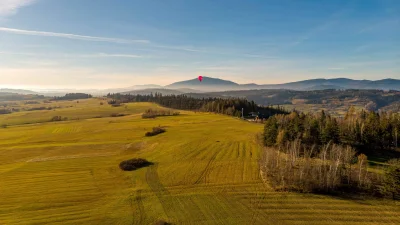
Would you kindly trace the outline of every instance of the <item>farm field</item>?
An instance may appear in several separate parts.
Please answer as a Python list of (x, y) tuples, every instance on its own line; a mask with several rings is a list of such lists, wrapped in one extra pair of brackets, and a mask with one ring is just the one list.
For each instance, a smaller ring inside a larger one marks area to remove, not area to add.
[[(99, 104), (101, 100), (88, 99), (68, 108), (60, 108), (55, 111), (25, 111), (0, 116), (0, 124), (7, 123), (8, 128), (0, 128), (0, 224), (153, 224), (159, 219), (175, 224), (377, 224), (400, 224), (400, 206), (391, 201), (377, 200), (351, 200), (319, 195), (275, 192), (264, 183), (259, 174), (258, 160), (261, 150), (255, 136), (264, 129), (261, 124), (249, 123), (228, 116), (180, 111), (182, 115), (143, 120), (140, 113), (149, 108), (162, 108), (150, 103), (131, 103), (121, 107), (113, 107)], [(138, 157), (145, 158), (155, 164), (135, 171), (126, 172), (119, 169), (118, 164), (124, 160)], [(168, 132), (152, 137), (145, 137), (144, 133), (156, 126), (164, 126)], [(55, 115), (79, 119), (57, 122), (45, 122)], [(123, 117), (108, 117), (112, 113), (130, 114)], [(72, 102), (61, 102), (57, 104), (69, 104)]]
[[(13, 102), (13, 107), (21, 109), (21, 111), (10, 114), (0, 115), (0, 125), (14, 125), (49, 122), (54, 116), (60, 116), (69, 120), (76, 120), (92, 118), (109, 117), (114, 113), (118, 113), (128, 115), (141, 113), (146, 109), (150, 107), (150, 103), (139, 103), (134, 106), (136, 107), (130, 107), (130, 104), (125, 104), (119, 107), (112, 107), (108, 105), (106, 100), (93, 98), (89, 99), (68, 101), (53, 101), (46, 103), (40, 101), (40, 104), (26, 105), (23, 101), (17, 102)], [(51, 110), (39, 110), (31, 111), (25, 110), (31, 108), (37, 108), (39, 107), (51, 107)], [(158, 108), (158, 106), (153, 105), (152, 108)]]

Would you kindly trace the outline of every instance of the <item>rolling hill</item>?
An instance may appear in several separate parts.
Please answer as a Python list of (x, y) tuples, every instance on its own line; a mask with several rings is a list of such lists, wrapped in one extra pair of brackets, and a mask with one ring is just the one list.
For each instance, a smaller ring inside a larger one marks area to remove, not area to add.
[[(8, 115), (0, 115), (0, 121), (15, 121), (6, 128), (0, 128), (0, 224), (7, 224), (155, 224), (160, 220), (175, 224), (240, 224), (281, 225), (290, 224), (353, 224), (400, 224), (399, 206), (393, 201), (379, 200), (355, 200), (321, 195), (283, 192), (276, 192), (261, 178), (259, 162), (263, 150), (258, 144), (256, 135), (263, 130), (263, 125), (247, 122), (231, 117), (214, 114), (182, 111), (180, 116), (171, 116), (152, 119), (142, 119), (140, 115), (147, 108), (160, 109), (158, 105), (150, 103), (127, 103), (124, 108), (100, 104), (102, 100), (93, 98), (74, 103), (72, 107), (61, 108), (54, 111), (39, 111), (19, 112)], [(118, 166), (121, 161), (138, 157), (148, 159), (153, 165), (130, 172), (122, 171)], [(167, 127), (166, 133), (153, 137), (145, 137), (144, 133), (159, 125)], [(71, 120), (60, 122), (46, 122), (54, 115), (68, 116)], [(109, 117), (111, 113), (124, 113), (124, 117)], [(70, 107), (70, 101), (56, 103)]]
[(36, 92), (30, 90), (18, 89), (2, 88), (0, 89), (0, 93), (8, 93), (23, 94), (38, 94), (40, 93)]

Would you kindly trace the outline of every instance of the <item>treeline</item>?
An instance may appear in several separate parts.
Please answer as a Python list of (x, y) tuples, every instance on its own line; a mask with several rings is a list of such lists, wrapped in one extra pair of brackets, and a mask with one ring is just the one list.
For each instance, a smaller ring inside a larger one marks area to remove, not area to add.
[(374, 188), (373, 184), (381, 178), (372, 174), (368, 174), (366, 156), (362, 154), (356, 157), (356, 151), (349, 146), (345, 147), (340, 145), (330, 144), (317, 147), (311, 147), (303, 145), (297, 140), (292, 142), (287, 142), (285, 146), (280, 146), (279, 150), (274, 148), (266, 148), (262, 157), (261, 168), (267, 176), (273, 187), (277, 190), (305, 192), (331, 192), (346, 188), (354, 191), (362, 189), (368, 191)]
[(241, 117), (242, 107), (245, 115), (249, 114), (251, 112), (259, 112), (261, 116), (266, 118), (278, 114), (287, 114), (288, 112), (281, 107), (274, 107), (270, 106), (266, 107), (257, 105), (254, 101), (250, 101), (240, 98), (230, 98), (226, 99), (218, 98), (195, 98), (184, 95), (170, 95), (164, 96), (158, 92), (154, 94), (146, 95), (136, 95), (108, 94), (107, 97), (114, 99), (108, 103), (111, 104), (117, 104), (131, 102), (153, 102), (165, 107), (184, 110), (190, 110), (208, 112), (212, 112), (234, 116)]
[(0, 115), (3, 114), (8, 114), (12, 113), (12, 110), (6, 109), (0, 109)]
[(315, 145), (320, 146), (331, 142), (335, 144), (348, 145), (358, 149), (368, 150), (387, 149), (397, 148), (399, 146), (400, 126), (400, 114), (382, 112), (378, 113), (373, 111), (369, 112), (364, 111), (356, 112), (354, 108), (350, 108), (345, 117), (340, 119), (331, 117), (323, 112), (316, 114), (306, 114), (293, 112), (288, 115), (277, 115), (268, 119), (265, 124), (264, 135), (264, 142), (266, 146), (283, 146), (286, 142), (300, 139), (301, 143), (309, 146)]
[(388, 161), (388, 166), (383, 173), (372, 172), (368, 170), (368, 165), (367, 156), (363, 154), (358, 154), (354, 149), (349, 146), (338, 145), (330, 143), (320, 146), (308, 146), (301, 144), (300, 140), (295, 140), (277, 148), (266, 147), (264, 153), (260, 161), (262, 177), (267, 179), (272, 186), (278, 191), (287, 191), (329, 193), (342, 194), (340, 193), (365, 194), (381, 197), (390, 197), (395, 200), (400, 198), (400, 159), (392, 159)]
[(0, 102), (5, 101), (18, 101), (23, 100), (40, 99), (45, 99), (45, 96), (43, 95), (30, 94), (26, 94), (8, 93), (0, 93)]
[(162, 110), (148, 109), (142, 114), (142, 118), (146, 119), (150, 118), (154, 118), (162, 116), (176, 116), (180, 114), (180, 112), (168, 110)]
[(51, 100), (72, 100), (83, 99), (92, 98), (92, 95), (83, 93), (69, 93), (64, 96), (60, 97), (55, 97)]

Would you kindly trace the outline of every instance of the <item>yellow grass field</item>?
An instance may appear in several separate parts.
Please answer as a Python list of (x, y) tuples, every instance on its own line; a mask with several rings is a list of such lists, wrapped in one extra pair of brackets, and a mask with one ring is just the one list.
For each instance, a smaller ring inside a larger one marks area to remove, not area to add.
[[(256, 141), (255, 135), (263, 130), (263, 125), (245, 122), (235, 118), (212, 114), (184, 112), (177, 116), (142, 119), (141, 114), (145, 109), (160, 107), (149, 103), (133, 103), (117, 108), (99, 104), (101, 100), (91, 99), (73, 103), (73, 107), (56, 109), (56, 111), (41, 111), (21, 112), (0, 116), (0, 124), (9, 124), (8, 128), (0, 128), (0, 224), (153, 224), (159, 219), (175, 224), (383, 224), (400, 224), (400, 207), (392, 201), (377, 200), (355, 201), (319, 195), (275, 192), (262, 182), (259, 173), (258, 161), (261, 150)], [(155, 164), (132, 172), (121, 171), (118, 166), (120, 161), (141, 156)], [(167, 132), (153, 137), (144, 137), (145, 132), (159, 125), (166, 127)], [(45, 122), (55, 115), (76, 119), (62, 122)], [(117, 118), (108, 117), (112, 113), (123, 113), (131, 115)]]

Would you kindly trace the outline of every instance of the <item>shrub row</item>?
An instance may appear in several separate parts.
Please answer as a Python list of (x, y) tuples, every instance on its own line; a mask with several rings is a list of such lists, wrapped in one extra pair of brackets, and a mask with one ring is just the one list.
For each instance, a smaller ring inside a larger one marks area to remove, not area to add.
[(169, 110), (159, 110), (149, 109), (145, 111), (146, 112), (142, 114), (142, 118), (155, 118), (161, 116), (176, 116), (180, 114), (180, 112)]

